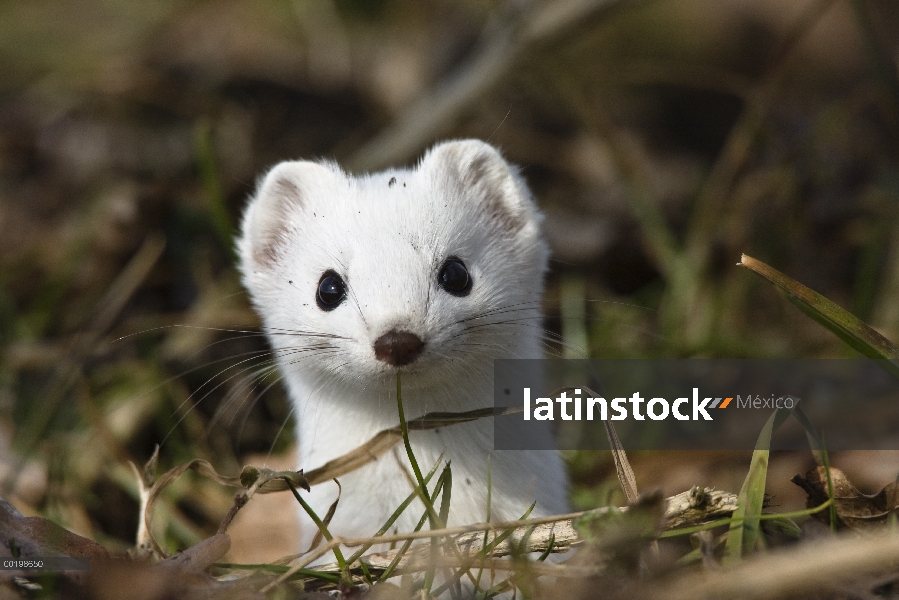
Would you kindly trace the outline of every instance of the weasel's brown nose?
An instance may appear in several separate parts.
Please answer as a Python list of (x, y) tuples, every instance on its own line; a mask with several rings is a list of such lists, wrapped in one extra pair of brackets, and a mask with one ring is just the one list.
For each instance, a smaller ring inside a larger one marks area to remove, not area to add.
[(375, 358), (393, 366), (403, 366), (412, 363), (421, 353), (424, 347), (424, 342), (413, 333), (391, 330), (378, 338), (374, 343)]

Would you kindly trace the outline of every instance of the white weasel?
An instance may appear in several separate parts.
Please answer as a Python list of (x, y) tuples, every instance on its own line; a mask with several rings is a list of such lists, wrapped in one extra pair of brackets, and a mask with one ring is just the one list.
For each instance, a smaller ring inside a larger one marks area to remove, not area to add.
[[(434, 411), (455, 412), (493, 406), (493, 358), (542, 358), (541, 296), (549, 252), (538, 227), (542, 218), (523, 181), (494, 148), (481, 141), (443, 142), (429, 151), (416, 168), (352, 177), (330, 162), (284, 162), (274, 167), (263, 179), (244, 216), (238, 245), (244, 282), (263, 322), (296, 411), (300, 466), (308, 471), (356, 448), (379, 431), (397, 425), (396, 372), (401, 371), (406, 419)], [(533, 516), (563, 513), (567, 508), (567, 477), (559, 454), (551, 451), (493, 451), (493, 420), (488, 418), (435, 430), (410, 432), (412, 448), (423, 471), (433, 466), (441, 454), (453, 465), (450, 526), (483, 521), (486, 517), (488, 454), (491, 458), (492, 521), (518, 519), (535, 500)], [(409, 463), (401, 444), (375, 462), (341, 478), (342, 496), (329, 529), (335, 535), (358, 537), (374, 534), (412, 490)], [(335, 484), (314, 486), (307, 501), (322, 516), (338, 494)], [(418, 500), (394, 524), (397, 531), (412, 531), (424, 508)], [(304, 551), (318, 529), (303, 514), (300, 546)]]

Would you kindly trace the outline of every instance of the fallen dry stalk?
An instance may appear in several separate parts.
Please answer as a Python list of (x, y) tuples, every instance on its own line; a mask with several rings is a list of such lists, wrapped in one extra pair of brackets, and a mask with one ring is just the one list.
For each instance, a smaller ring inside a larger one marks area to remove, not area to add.
[(659, 584), (652, 585), (646, 596), (674, 600), (695, 600), (705, 598), (792, 598), (798, 595), (808, 595), (816, 590), (831, 589), (864, 575), (895, 569), (899, 559), (899, 536), (891, 532), (863, 537), (837, 536), (825, 539), (817, 538), (803, 545), (750, 558), (731, 569), (705, 573), (702, 577), (693, 572), (664, 580)]
[[(601, 575), (603, 571), (602, 567), (595, 566), (573, 565), (534, 561), (528, 561), (526, 569), (533, 575), (553, 577), (579, 578), (592, 577)], [(405, 572), (426, 570), (429, 566), (435, 566), (439, 568), (450, 568), (473, 567), (469, 562), (463, 565), (461, 561), (447, 556), (433, 558), (429, 561), (412, 564), (405, 568)], [(474, 566), (488, 570), (511, 572), (522, 569), (522, 563), (514, 560), (485, 558), (476, 561)]]
[[(484, 548), (484, 532), (488, 532), (487, 545), (497, 537), (514, 527), (512, 534), (493, 548), (490, 555), (495, 558), (509, 555), (513, 552), (545, 552), (553, 539), (552, 552), (566, 552), (581, 541), (573, 525), (574, 520), (587, 515), (600, 515), (616, 510), (626, 511), (628, 507), (620, 508), (604, 507), (583, 512), (490, 524), (484, 523), (442, 529), (366, 538), (346, 539), (337, 537), (295, 565), (287, 572), (261, 590), (262, 594), (274, 588), (338, 545), (350, 547), (449, 536), (460, 536), (453, 540), (460, 554), (467, 558)], [(665, 529), (700, 524), (730, 515), (737, 507), (737, 497), (732, 493), (697, 487), (666, 499)], [(424, 545), (411, 548), (402, 558), (397, 566), (397, 571), (408, 572), (426, 569), (431, 564), (430, 546)], [(360, 558), (372, 570), (386, 569), (397, 556), (397, 550), (366, 555)], [(338, 565), (334, 563), (316, 567), (317, 571), (340, 573)], [(452, 566), (462, 566), (457, 559), (445, 558), (453, 562)], [(531, 530), (523, 547), (517, 545)]]

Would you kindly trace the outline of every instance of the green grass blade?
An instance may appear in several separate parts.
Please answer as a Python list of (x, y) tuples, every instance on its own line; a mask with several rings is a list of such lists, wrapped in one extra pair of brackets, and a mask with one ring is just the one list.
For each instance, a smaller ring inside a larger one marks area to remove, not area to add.
[[(491, 523), (492, 499), (492, 478), (491, 455), (488, 454), (487, 459), (487, 490), (486, 513), (485, 523)], [(479, 566), (474, 586), (476, 591), (480, 589), (480, 583), (483, 572), (483, 568)], [(484, 531), (483, 538), (482, 547), (487, 547), (489, 536), (489, 531)]]
[[(413, 452), (409, 438), (407, 421), (405, 417), (402, 397), (401, 374), (397, 371), (396, 390), (398, 414), (405, 448), (414, 473), (416, 482), (421, 491), (420, 497), (426, 508), (431, 529), (439, 529), (444, 527), (445, 521), (434, 511), (432, 499), (428, 495), (421, 471)], [(436, 567), (429, 567), (426, 573), (424, 589), (429, 592), (432, 585)], [(432, 557), (436, 555), (438, 544), (436, 539), (431, 539)], [(448, 480), (450, 477), (448, 467), (444, 472)]]
[(754, 548), (759, 539), (760, 529), (760, 519), (764, 501), (764, 495), (771, 439), (772, 435), (790, 414), (790, 409), (780, 409), (776, 410), (767, 421), (760, 434), (752, 458), (749, 470), (738, 497), (738, 507), (731, 517), (736, 520), (731, 525), (728, 532), (723, 563), (725, 567), (739, 562), (744, 551)]
[(230, 216), (221, 182), (213, 140), (212, 126), (209, 120), (203, 119), (197, 125), (195, 129), (195, 151), (203, 188), (207, 201), (207, 214), (217, 236), (232, 260), (236, 260), (234, 240), (235, 229)]
[(448, 461), (445, 470), (446, 474), (445, 478), (445, 482), (441, 498), (441, 503), (439, 511), (440, 525), (445, 526), (448, 520), (450, 506), (452, 495), (452, 481), (451, 462)]
[[(402, 558), (408, 550), (414, 540), (406, 540), (391, 562), (379, 578), (378, 582), (384, 582), (391, 576)], [(434, 499), (441, 492), (446, 476), (447, 470), (444, 469), (437, 481), (433, 495)], [(426, 510), (422, 515), (413, 531), (415, 532), (420, 531), (430, 516), (430, 511)], [(427, 491), (425, 490), (421, 497), (427, 498)]]
[(801, 403), (795, 405), (792, 414), (802, 426), (805, 429), (810, 446), (817, 465), (825, 468), (826, 477), (828, 489), (828, 496), (830, 500), (830, 527), (835, 533), (837, 529), (837, 522), (836, 505), (833, 501), (834, 495), (829, 463), (829, 457), (827, 452), (823, 433), (818, 432), (802, 409)]
[(539, 556), (537, 560), (541, 562), (545, 561), (552, 552), (555, 546), (555, 534), (553, 533), (550, 537), (546, 550)]
[[(452, 479), (451, 464), (448, 462), (442, 474), (444, 479), (444, 483), (442, 492), (438, 526), (444, 527), (447, 522), (451, 499), (452, 483)], [(430, 592), (436, 573), (436, 565), (432, 565), (426, 570), (423, 590)], [(436, 538), (431, 538), (430, 542), (431, 546), (431, 557), (437, 556), (440, 541)], [(436, 499), (436, 492), (434, 496)]]
[(793, 411), (793, 415), (806, 432), (809, 444), (817, 465), (821, 466), (824, 465), (824, 444), (823, 439), (802, 409), (801, 401), (795, 405)]
[(502, 581), (491, 588), (484, 593), (483, 596), (479, 596), (479, 598), (485, 600), (493, 598), (502, 593), (512, 589), (511, 577)]
[(416, 482), (423, 491), (421, 497), (423, 501), (428, 509), (432, 529), (439, 527), (434, 510), (427, 493), (421, 470), (414, 455), (409, 438), (407, 423), (404, 412), (401, 385), (401, 374), (397, 371), (396, 390), (398, 413), (405, 448), (414, 473)]
[(828, 492), (828, 497), (831, 504), (830, 507), (830, 525), (831, 531), (835, 533), (837, 530), (837, 519), (836, 506), (833, 482), (830, 469), (829, 456), (824, 445), (822, 433), (822, 458), (824, 467)]
[[(374, 535), (373, 537), (383, 536), (420, 493), (422, 488), (416, 487), (399, 506), (390, 517)], [(348, 565), (352, 566), (352, 564), (367, 552), (374, 544), (372, 543), (361, 546), (347, 561)], [(427, 484), (436, 472), (440, 463), (439, 459), (432, 468), (430, 472), (424, 477), (424, 483)]]
[[(290, 479), (285, 476), (284, 480), (301, 506), (314, 522), (325, 539), (330, 542), (333, 538), (324, 522), (318, 516), (307, 502), (303, 499)], [(339, 547), (333, 547), (333, 553), (342, 573), (350, 582), (346, 561)]]
[(398, 371), (396, 383), (396, 390), (398, 413), (405, 448), (418, 484), (423, 487), (423, 479), (422, 474), (411, 447), (408, 434), (408, 427), (404, 412), (401, 385), (401, 375)]
[[(713, 529), (726, 525), (731, 525), (736, 523), (740, 523), (745, 519), (741, 518), (729, 517), (708, 522), (698, 525), (668, 530), (661, 533), (658, 538), (664, 538), (682, 536)], [(763, 514), (759, 516), (759, 521), (782, 519), (790, 519), (805, 516), (810, 516), (830, 507), (834, 503), (830, 500), (828, 500), (815, 507), (790, 512), (782, 513)]]
[(807, 315), (832, 332), (851, 347), (869, 358), (880, 359), (877, 363), (899, 379), (899, 347), (853, 315), (822, 295), (790, 278), (784, 274), (764, 263), (744, 254), (739, 265), (749, 269), (766, 279), (784, 292), (789, 300)]
[[(513, 527), (504, 531), (503, 533), (495, 537), (493, 541), (487, 544), (470, 559), (471, 564), (488, 556), (493, 549), (508, 538), (517, 529)], [(438, 596), (452, 586), (464, 575), (471, 572), (464, 564), (450, 579), (433, 592), (433, 596)], [(536, 502), (532, 503), (519, 520), (524, 520), (528, 518), (536, 505)], [(476, 584), (476, 591), (480, 582), (480, 577), (472, 582)]]

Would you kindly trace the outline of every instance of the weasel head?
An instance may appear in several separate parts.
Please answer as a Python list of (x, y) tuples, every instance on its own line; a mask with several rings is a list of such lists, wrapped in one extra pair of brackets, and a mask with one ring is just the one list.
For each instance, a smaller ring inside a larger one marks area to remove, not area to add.
[(312, 377), (362, 388), (389, 384), (402, 369), (404, 386), (445, 385), (477, 374), (492, 373), (493, 358), (539, 358), (542, 333), (540, 305), (548, 251), (540, 233), (541, 216), (521, 178), (494, 148), (480, 141), (445, 142), (431, 149), (414, 169), (389, 171), (360, 177), (348, 176), (334, 163), (301, 161), (280, 163), (264, 176), (244, 215), (238, 247), (243, 278), (286, 376)]

